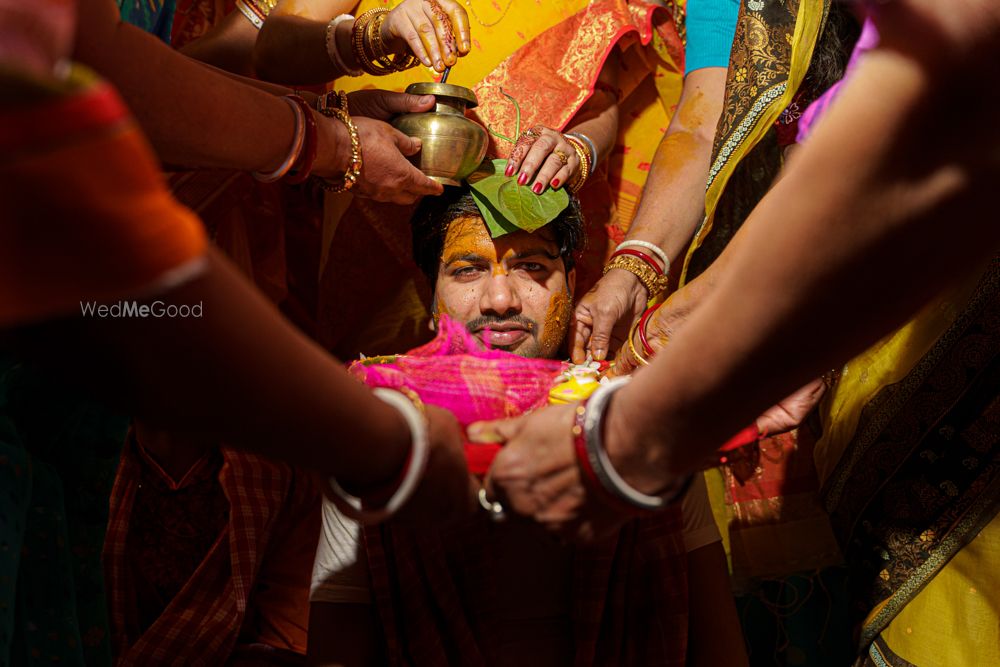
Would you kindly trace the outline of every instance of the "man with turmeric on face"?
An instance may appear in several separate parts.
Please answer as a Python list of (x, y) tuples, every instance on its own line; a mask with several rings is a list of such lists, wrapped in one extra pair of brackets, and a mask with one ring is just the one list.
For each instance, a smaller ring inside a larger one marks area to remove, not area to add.
[[(694, 485), (679, 508), (633, 521), (611, 538), (578, 549), (559, 544), (532, 524), (516, 521), (493, 523), (483, 514), (457, 528), (432, 535), (427, 532), (363, 531), (328, 502), (324, 502), (323, 525), (313, 576), (309, 641), (310, 664), (364, 665), (560, 667), (566, 665), (746, 665), (720, 539), (702, 483)], [(445, 314), (487, 345), (525, 358), (552, 359), (567, 356), (563, 345), (572, 311), (576, 257), (582, 243), (584, 226), (575, 197), (550, 221), (529, 231), (517, 227), (525, 220), (491, 220), (467, 186), (424, 201), (412, 219), (414, 259), (433, 285), (435, 322)]]
[(554, 220), (532, 233), (518, 230), (493, 238), (470, 192), (463, 189), (425, 200), (413, 220), (414, 259), (434, 286), (434, 315), (446, 314), (460, 322), (490, 347), (532, 358), (554, 358), (558, 356), (569, 324), (576, 278), (575, 257), (584, 239), (582, 217), (575, 197)]

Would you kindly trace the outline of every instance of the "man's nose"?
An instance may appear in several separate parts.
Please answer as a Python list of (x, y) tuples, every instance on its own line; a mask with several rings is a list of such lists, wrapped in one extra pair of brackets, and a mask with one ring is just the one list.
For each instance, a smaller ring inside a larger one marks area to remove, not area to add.
[(509, 314), (516, 314), (521, 312), (521, 302), (514, 283), (505, 272), (498, 272), (490, 277), (481, 299), (480, 310), (484, 313), (489, 313), (502, 316)]

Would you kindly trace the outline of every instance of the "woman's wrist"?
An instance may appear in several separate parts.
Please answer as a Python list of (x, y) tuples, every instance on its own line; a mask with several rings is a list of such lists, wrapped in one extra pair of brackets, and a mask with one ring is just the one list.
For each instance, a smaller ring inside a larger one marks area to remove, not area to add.
[(636, 404), (642, 400), (635, 390), (637, 385), (631, 383), (621, 390), (609, 408), (605, 420), (604, 445), (611, 463), (625, 481), (639, 491), (651, 495), (659, 494), (674, 481), (680, 481), (681, 477), (670, 473), (670, 452), (660, 432), (661, 420), (651, 420), (646, 417), (651, 413)]
[(410, 455), (412, 444), (412, 434), (410, 425), (400, 411), (382, 401), (373, 406), (371, 421), (373, 428), (371, 444), (376, 455), (367, 458), (371, 465), (363, 477), (365, 485), (350, 489), (362, 495), (369, 490), (382, 488), (396, 480)]

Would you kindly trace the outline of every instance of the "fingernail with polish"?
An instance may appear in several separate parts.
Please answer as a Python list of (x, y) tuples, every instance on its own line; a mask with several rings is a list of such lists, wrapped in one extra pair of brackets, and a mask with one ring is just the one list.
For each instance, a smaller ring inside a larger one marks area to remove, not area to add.
[(558, 188), (561, 182), (559, 179), (553, 179), (551, 182), (551, 186), (553, 189)]
[(537, 183), (532, 186), (532, 191), (536, 194), (541, 194), (541, 193), (543, 189), (543, 185), (541, 183)]
[(509, 177), (513, 175), (514, 171), (514, 166), (513, 164), (509, 164), (506, 169), (505, 172), (505, 176)]
[(517, 181), (518, 185), (522, 186), (526, 184), (528, 180), (528, 175), (525, 173), (521, 173), (518, 178)]

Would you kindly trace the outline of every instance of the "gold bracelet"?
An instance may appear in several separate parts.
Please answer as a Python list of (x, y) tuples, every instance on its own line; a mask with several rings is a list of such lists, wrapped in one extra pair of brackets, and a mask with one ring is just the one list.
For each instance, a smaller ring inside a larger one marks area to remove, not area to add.
[(564, 135), (576, 152), (580, 163), (580, 170), (575, 178), (567, 186), (573, 194), (576, 194), (582, 187), (590, 175), (591, 171), (590, 157), (589, 152), (582, 141), (571, 136)]
[(343, 183), (338, 184), (329, 182), (325, 179), (319, 179), (320, 186), (328, 192), (337, 193), (347, 192), (355, 185), (363, 166), (363, 156), (358, 131), (350, 116), (343, 109), (327, 107), (320, 112), (327, 116), (336, 118), (345, 124), (349, 132), (351, 144), (351, 162), (343, 178)]
[(649, 361), (639, 353), (634, 344), (634, 337), (637, 331), (639, 320), (637, 319), (633, 324), (628, 334), (627, 342), (628, 348), (633, 357), (638, 361), (641, 366), (649, 365)]
[(338, 108), (350, 114), (348, 97), (346, 91), (341, 91), (331, 90), (324, 94), (317, 97), (316, 102), (316, 110), (325, 114), (326, 109)]
[(352, 34), (352, 50), (358, 64), (366, 73), (378, 76), (387, 73), (384, 69), (376, 67), (376, 64), (369, 55), (367, 41), (368, 28), (376, 15), (388, 13), (389, 10), (382, 7), (376, 7), (358, 16), (355, 21)]
[(277, 4), (279, 0), (245, 0), (251, 5), (262, 15), (266, 18)]
[(386, 8), (379, 7), (369, 10), (357, 18), (354, 25), (352, 36), (352, 49), (359, 66), (367, 73), (377, 76), (385, 75), (406, 70), (421, 63), (413, 54), (392, 57), (388, 54), (381, 36), (381, 28), (389, 12)]
[(391, 72), (401, 72), (420, 64), (419, 60), (413, 54), (390, 56), (382, 38), (382, 27), (389, 13), (383, 13), (376, 16), (371, 22), (368, 29), (369, 44), (374, 58), (378, 63)]
[(636, 276), (640, 282), (646, 289), (650, 298), (654, 298), (665, 292), (668, 288), (670, 278), (666, 275), (657, 275), (656, 271), (646, 262), (639, 258), (629, 255), (617, 255), (604, 268), (603, 272), (605, 276), (611, 269), (619, 269), (627, 271)]

